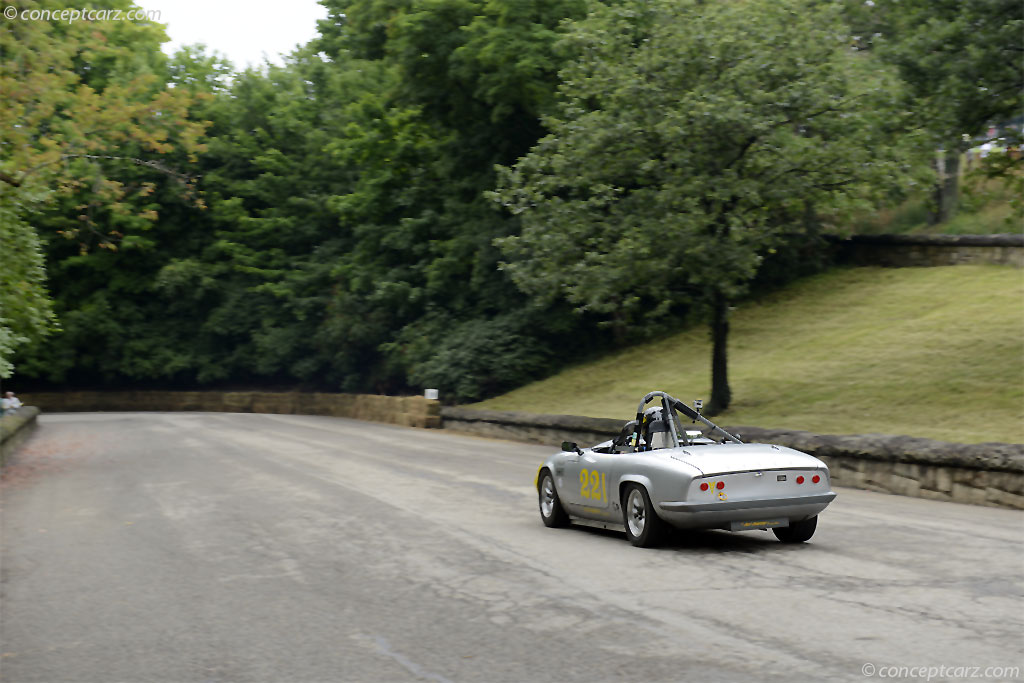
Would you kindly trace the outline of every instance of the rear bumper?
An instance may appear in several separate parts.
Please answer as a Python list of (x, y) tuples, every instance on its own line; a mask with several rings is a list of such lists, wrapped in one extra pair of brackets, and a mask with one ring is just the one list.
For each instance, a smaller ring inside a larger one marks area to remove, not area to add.
[(764, 499), (712, 502), (666, 502), (658, 505), (658, 513), (661, 518), (673, 525), (682, 528), (711, 528), (728, 527), (732, 522), (743, 521), (775, 520), (784, 519), (792, 522), (808, 518), (818, 514), (836, 497), (836, 492), (829, 491), (828, 493), (792, 498)]

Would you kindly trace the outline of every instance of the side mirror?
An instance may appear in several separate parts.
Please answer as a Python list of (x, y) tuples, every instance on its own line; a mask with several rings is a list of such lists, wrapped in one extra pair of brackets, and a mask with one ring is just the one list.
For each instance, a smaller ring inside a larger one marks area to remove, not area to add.
[(572, 451), (582, 455), (582, 452), (579, 448), (575, 442), (563, 441), (561, 445), (562, 450), (567, 452)]

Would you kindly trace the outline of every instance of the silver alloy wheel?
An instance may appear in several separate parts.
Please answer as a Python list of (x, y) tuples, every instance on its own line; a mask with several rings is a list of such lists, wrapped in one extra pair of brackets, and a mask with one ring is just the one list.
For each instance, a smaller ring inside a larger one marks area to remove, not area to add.
[(640, 537), (643, 533), (646, 521), (646, 508), (643, 494), (639, 488), (633, 488), (630, 492), (627, 502), (627, 511), (626, 520), (631, 534), (635, 537)]
[(545, 475), (541, 488), (541, 499), (540, 504), (542, 513), (545, 518), (549, 518), (553, 515), (555, 507), (555, 492), (552, 479), (549, 475)]

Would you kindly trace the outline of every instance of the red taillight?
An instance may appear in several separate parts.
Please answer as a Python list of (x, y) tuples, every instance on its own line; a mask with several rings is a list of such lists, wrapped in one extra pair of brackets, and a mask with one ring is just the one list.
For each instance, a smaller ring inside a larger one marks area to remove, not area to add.
[(716, 485), (716, 488), (720, 490), (724, 489), (724, 482), (722, 481), (718, 481)]
[(709, 488), (709, 484), (705, 482), (700, 484), (700, 490), (703, 491), (707, 491)]
[(812, 482), (815, 483), (819, 483), (821, 479), (819, 475), (814, 475), (812, 479)]
[(796, 479), (796, 483), (799, 484), (805, 483), (804, 482), (804, 477), (802, 476), (798, 476)]

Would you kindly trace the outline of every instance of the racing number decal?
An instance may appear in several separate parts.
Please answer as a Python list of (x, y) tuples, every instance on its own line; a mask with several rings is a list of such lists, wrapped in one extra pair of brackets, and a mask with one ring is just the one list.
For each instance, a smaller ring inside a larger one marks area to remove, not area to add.
[(605, 473), (594, 470), (581, 469), (579, 477), (580, 481), (580, 494), (582, 498), (597, 500), (608, 503)]

